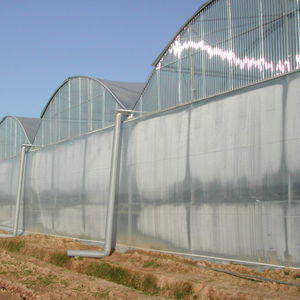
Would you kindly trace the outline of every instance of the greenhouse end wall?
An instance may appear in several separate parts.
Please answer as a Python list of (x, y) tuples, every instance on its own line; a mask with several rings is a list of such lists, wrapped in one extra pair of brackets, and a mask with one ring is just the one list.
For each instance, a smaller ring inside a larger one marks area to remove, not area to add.
[[(117, 205), (117, 243), (138, 247), (170, 251), (299, 267), (300, 263), (300, 123), (300, 99), (299, 95), (300, 71), (246, 88), (158, 113), (127, 121), (123, 125), (118, 198)], [(23, 211), (25, 230), (89, 239), (104, 240), (113, 128), (110, 127), (67, 141), (29, 152), (26, 167), (25, 196)], [(13, 170), (18, 164), (18, 159), (0, 163), (0, 186), (6, 186), (17, 180), (16, 172), (5, 172), (6, 168)], [(10, 224), (9, 215), (1, 208), (0, 213), (1, 226)], [(1, 193), (1, 206), (10, 201), (14, 203), (14, 198)]]

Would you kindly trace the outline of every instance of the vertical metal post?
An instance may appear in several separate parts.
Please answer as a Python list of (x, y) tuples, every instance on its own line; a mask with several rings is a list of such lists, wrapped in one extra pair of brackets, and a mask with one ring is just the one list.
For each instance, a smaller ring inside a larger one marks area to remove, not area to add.
[(15, 212), (14, 225), (13, 232), (13, 236), (17, 236), (18, 230), (19, 217), (20, 209), (20, 204), (24, 197), (24, 181), (25, 167), (26, 159), (25, 155), (28, 150), (32, 145), (23, 144), (21, 149), (20, 162), (19, 172), (18, 185), (16, 203)]
[(162, 109), (161, 96), (161, 80), (160, 75), (161, 69), (158, 69), (157, 72), (157, 88), (158, 96), (157, 94), (158, 98), (158, 107), (157, 105), (158, 110), (161, 110)]
[(102, 88), (102, 127), (105, 127), (106, 123), (105, 115), (106, 111), (105, 112), (106, 104), (106, 92), (104, 87), (100, 87)]
[(297, 15), (297, 21), (298, 37), (297, 39), (298, 43), (298, 47), (296, 51), (297, 54), (299, 54), (300, 48), (300, 16), (299, 12), (300, 8), (300, 0), (298, 0), (297, 3), (297, 7), (296, 11), (298, 12)]
[(92, 131), (93, 129), (93, 105), (94, 99), (92, 95), (93, 93), (92, 81), (88, 81), (88, 101), (87, 99), (88, 107), (88, 127), (89, 131)]
[(178, 58), (178, 71), (177, 69), (178, 77), (178, 103), (181, 104), (182, 104), (182, 65), (181, 58), (182, 57)]
[(294, 197), (293, 192), (293, 178), (291, 174), (289, 172), (288, 177), (288, 202), (290, 203), (292, 202)]
[[(196, 93), (195, 84), (195, 66), (194, 59), (193, 55), (194, 55), (192, 47), (190, 47), (190, 51), (189, 55), (190, 61), (190, 91), (191, 95), (189, 100), (191, 101), (195, 99), (195, 91)], [(189, 41), (192, 42), (192, 30), (190, 26), (189, 31)]]
[[(202, 89), (201, 98), (205, 98), (206, 96), (206, 66), (207, 62), (205, 58), (205, 53), (206, 52), (202, 51), (201, 58), (202, 83)], [(201, 40), (203, 41), (205, 38), (204, 23), (205, 25), (204, 18), (204, 14), (202, 14), (200, 18), (201, 22)]]
[[(260, 5), (259, 11), (260, 17), (260, 24), (259, 22), (260, 30), (260, 34), (261, 52), (261, 57), (259, 58), (263, 59), (265, 58), (264, 53), (264, 22), (263, 9), (263, 5), (262, 0), (260, 0), (259, 6)], [(265, 70), (263, 67), (262, 75), (262, 79), (265, 79)]]
[(117, 182), (119, 170), (120, 151), (121, 137), (121, 130), (122, 120), (123, 114), (129, 114), (133, 111), (122, 110), (118, 110), (115, 117), (115, 123), (113, 139), (110, 176), (109, 193), (107, 212), (106, 222), (105, 237), (105, 243), (103, 252), (96, 251), (68, 250), (66, 255), (70, 256), (93, 257), (98, 258), (106, 256), (110, 254), (112, 247), (112, 241), (114, 221), (114, 215), (115, 203), (117, 187)]
[(133, 207), (132, 209), (133, 203), (133, 199), (132, 182), (132, 176), (130, 173), (128, 183), (128, 219), (128, 232), (127, 232), (129, 240), (130, 242), (132, 239), (132, 231), (133, 219), (132, 221), (133, 215)]
[[(232, 4), (231, 0), (228, 0), (227, 2), (228, 12), (227, 10), (228, 26), (229, 31), (228, 34), (228, 39), (230, 47), (230, 51), (234, 52), (233, 43), (232, 25)], [(229, 89), (233, 89), (234, 88), (233, 79), (233, 68), (234, 68), (232, 63), (230, 63), (229, 66)]]
[[(69, 79), (68, 84), (68, 119), (67, 130), (68, 128), (67, 138), (70, 138), (71, 136), (71, 125), (72, 127), (71, 120), (71, 105), (72, 107), (71, 102), (71, 82)], [(62, 138), (66, 138), (65, 136)], [(64, 124), (63, 126), (65, 126)]]
[(115, 118), (115, 126), (113, 140), (112, 156), (111, 161), (110, 184), (108, 204), (107, 213), (106, 224), (105, 241), (105, 245), (104, 249), (107, 253), (111, 251), (112, 241), (112, 237), (113, 223), (114, 215), (115, 201), (117, 188), (118, 170), (120, 154), (120, 143), (121, 133), (122, 113), (117, 111)]
[(82, 123), (81, 115), (82, 101), (82, 93), (81, 78), (77, 79), (79, 80), (79, 104), (78, 109), (79, 107), (78, 118), (79, 122), (78, 127), (78, 135), (82, 134), (81, 133)]

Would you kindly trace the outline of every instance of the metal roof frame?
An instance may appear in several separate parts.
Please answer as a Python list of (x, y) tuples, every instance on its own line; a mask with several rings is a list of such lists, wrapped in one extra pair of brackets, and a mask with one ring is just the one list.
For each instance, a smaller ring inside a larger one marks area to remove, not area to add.
[(21, 117), (13, 116), (4, 116), (0, 122), (0, 126), (6, 119), (11, 118), (18, 122), (18, 123), (23, 130), (24, 133), (27, 139), (27, 143), (32, 143), (35, 137), (35, 136), (40, 124), (40, 119), (36, 118)]
[[(145, 84), (143, 83), (122, 82), (105, 80), (100, 79), (88, 76), (79, 75), (75, 76), (69, 77), (63, 81), (61, 85), (54, 91), (41, 113), (41, 117), (42, 119), (46, 111), (52, 100), (59, 90), (68, 82), (74, 79), (79, 78), (83, 78), (92, 80), (98, 83), (103, 86), (106, 90), (110, 92), (110, 93), (118, 104), (119, 104), (121, 108), (125, 109), (129, 109), (133, 107), (139, 97), (140, 94), (143, 89)], [(132, 92), (136, 92), (137, 94), (137, 99), (134, 99), (134, 101), (131, 106), (132, 107), (128, 107), (127, 103), (120, 98), (117, 91), (113, 91), (112, 89), (117, 87), (119, 85), (123, 85), (122, 89), (126, 89), (126, 85), (128, 85), (127, 90), (130, 90), (128, 86), (132, 86), (135, 84), (138, 88), (134, 89), (136, 90), (131, 89)]]
[(201, 5), (197, 11), (184, 23), (170, 41), (162, 51), (158, 57), (153, 61), (152, 66), (157, 66), (157, 65), (170, 47), (180, 33), (185, 30), (185, 29), (194, 18), (197, 17), (198, 14), (213, 2), (218, 1), (216, 0), (208, 0), (208, 1)]

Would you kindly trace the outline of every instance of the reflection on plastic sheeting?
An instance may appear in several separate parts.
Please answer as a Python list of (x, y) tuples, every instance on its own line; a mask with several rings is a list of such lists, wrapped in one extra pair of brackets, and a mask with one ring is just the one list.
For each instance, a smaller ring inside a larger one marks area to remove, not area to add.
[(51, 210), (41, 209), (40, 212), (40, 221), (39, 226), (46, 232), (56, 232), (54, 233), (70, 236), (75, 236), (86, 239), (104, 239), (105, 235), (106, 207), (105, 205), (86, 205), (83, 209), (82, 205), (73, 206), (58, 209), (53, 217)]
[[(233, 256), (243, 258), (248, 257), (252, 257), (258, 260), (262, 258), (266, 259), (268, 263), (280, 263), (286, 260), (286, 251), (290, 243), (286, 244), (285, 219), (291, 220), (286, 210), (287, 201), (280, 203), (261, 203), (243, 204), (239, 203), (229, 204), (204, 204), (198, 207), (193, 207), (191, 212), (192, 232), (191, 236), (192, 246), (192, 251), (211, 253), (215, 253), (218, 248), (218, 256), (223, 256), (229, 253)], [(289, 230), (295, 235), (298, 231), (296, 227), (290, 227)], [(298, 252), (289, 253), (289, 255), (298, 258)], [(300, 213), (300, 203), (296, 207)], [(299, 241), (300, 234), (296, 237)]]
[[(127, 143), (135, 153), (134, 160), (136, 187), (141, 198), (155, 199), (164, 202), (171, 198), (176, 191), (176, 185), (184, 180), (186, 173), (186, 164), (187, 150), (186, 148), (188, 132), (187, 126), (188, 120), (186, 111), (181, 113), (167, 115), (162, 118), (154, 118), (136, 124), (129, 137), (132, 142)], [(127, 154), (130, 155), (130, 150)]]
[(179, 247), (187, 249), (189, 248), (188, 243), (188, 235), (187, 216), (186, 207), (183, 205), (161, 205), (159, 206), (148, 206), (143, 208), (140, 213), (137, 222), (137, 228), (140, 233), (151, 236), (153, 238), (157, 238), (165, 241)]
[(199, 106), (192, 111), (191, 118), (190, 161), (192, 177), (202, 182), (208, 183), (213, 181), (226, 182), (235, 182), (243, 178), (250, 184), (254, 184), (261, 181), (264, 176), (279, 172), (281, 166), (282, 148), (282, 102), (283, 86), (278, 84), (262, 89), (257, 89), (244, 94), (226, 97), (226, 101), (213, 101), (204, 106)]
[(17, 191), (18, 176), (19, 166), (19, 158), (13, 158), (6, 161), (1, 161), (0, 164), (0, 203), (1, 207), (0, 212), (0, 225), (5, 226), (9, 226), (7, 227), (13, 226), (13, 221), (15, 210), (15, 206)]

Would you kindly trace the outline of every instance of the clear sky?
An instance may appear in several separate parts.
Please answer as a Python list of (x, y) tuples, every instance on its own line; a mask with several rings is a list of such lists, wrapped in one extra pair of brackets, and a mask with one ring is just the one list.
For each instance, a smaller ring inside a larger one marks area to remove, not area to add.
[(109, 80), (142, 82), (146, 81), (152, 69), (151, 64), (186, 20), (206, 1), (201, 0), (31, 0), (0, 0), (0, 120), (7, 115), (38, 117), (55, 89), (68, 77), (76, 75), (86, 75)]

